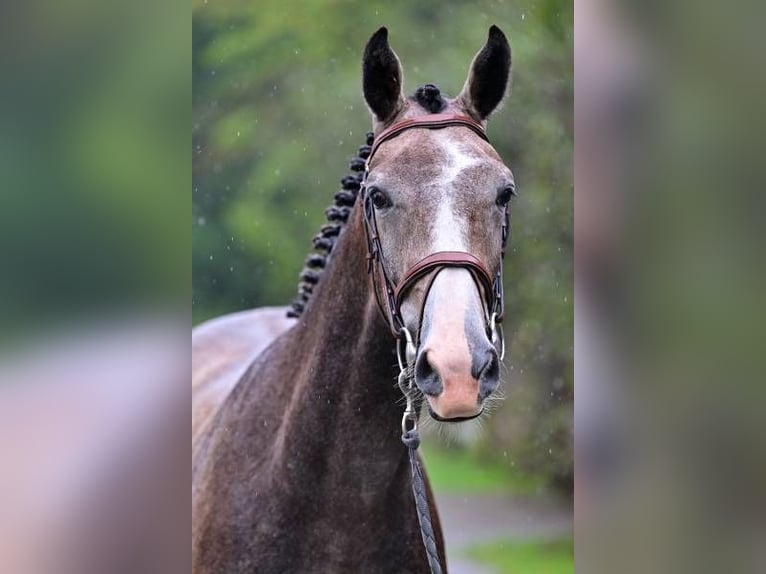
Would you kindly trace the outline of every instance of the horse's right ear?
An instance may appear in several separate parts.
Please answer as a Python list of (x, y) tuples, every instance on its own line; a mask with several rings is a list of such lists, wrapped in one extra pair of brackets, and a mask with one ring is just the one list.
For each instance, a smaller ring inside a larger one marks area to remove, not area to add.
[(369, 40), (365, 49), (363, 61), (363, 90), (365, 99), (369, 108), (378, 122), (385, 123), (392, 118), (401, 108), (404, 103), (404, 98), (402, 94), (402, 72), (399, 59), (389, 45), (387, 28), (381, 27)]

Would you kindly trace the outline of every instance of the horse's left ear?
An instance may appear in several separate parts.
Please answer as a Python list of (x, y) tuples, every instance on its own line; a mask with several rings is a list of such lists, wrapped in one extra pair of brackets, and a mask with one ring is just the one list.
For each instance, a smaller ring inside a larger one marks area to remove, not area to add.
[(511, 48), (505, 35), (498, 27), (493, 25), (489, 30), (487, 42), (474, 58), (465, 84), (458, 98), (461, 103), (468, 113), (480, 121), (484, 121), (496, 108), (504, 97), (508, 83), (511, 66)]

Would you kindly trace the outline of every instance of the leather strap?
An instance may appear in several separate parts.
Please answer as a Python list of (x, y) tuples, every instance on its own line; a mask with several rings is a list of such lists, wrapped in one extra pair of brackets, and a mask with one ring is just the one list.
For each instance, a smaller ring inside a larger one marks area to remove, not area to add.
[(486, 141), (489, 141), (483, 126), (468, 116), (453, 114), (433, 114), (428, 116), (409, 119), (395, 124), (385, 129), (375, 137), (370, 154), (367, 159), (368, 165), (381, 144), (397, 136), (401, 133), (412, 128), (440, 129), (455, 126), (463, 126), (469, 128)]
[(443, 251), (434, 253), (422, 259), (410, 268), (394, 290), (394, 300), (396, 307), (400, 308), (404, 296), (415, 284), (419, 280), (436, 269), (447, 267), (465, 268), (469, 270), (482, 288), (483, 296), (490, 307), (494, 293), (493, 280), (481, 261), (470, 253), (464, 252)]

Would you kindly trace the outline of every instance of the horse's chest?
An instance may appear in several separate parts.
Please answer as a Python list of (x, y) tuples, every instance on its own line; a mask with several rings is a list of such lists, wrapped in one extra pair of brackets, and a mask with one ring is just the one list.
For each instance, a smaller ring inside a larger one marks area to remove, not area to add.
[(374, 492), (365, 488), (349, 491), (339, 488), (333, 492), (315, 491), (309, 499), (302, 495), (292, 500), (288, 497), (283, 497), (280, 504), (275, 501), (268, 510), (271, 516), (262, 516), (259, 531), (265, 535), (257, 544), (256, 555), (265, 560), (259, 563), (259, 572), (311, 572), (400, 574), (426, 572), (421, 559), (422, 549), (412, 501), (399, 496), (389, 496), (387, 501), (380, 491)]

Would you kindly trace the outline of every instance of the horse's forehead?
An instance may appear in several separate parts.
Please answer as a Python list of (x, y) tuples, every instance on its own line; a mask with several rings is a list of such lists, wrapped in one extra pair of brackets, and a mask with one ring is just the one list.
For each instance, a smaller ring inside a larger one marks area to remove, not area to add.
[(389, 159), (381, 165), (387, 178), (402, 187), (415, 186), (422, 188), (435, 186), (444, 188), (451, 187), (446, 185), (458, 181), (469, 184), (472, 178), (463, 177), (471, 173), (492, 167), (496, 160), (487, 150), (487, 146), (473, 134), (465, 130), (446, 129), (432, 131), (414, 130), (402, 134), (390, 143), (388, 155)]

